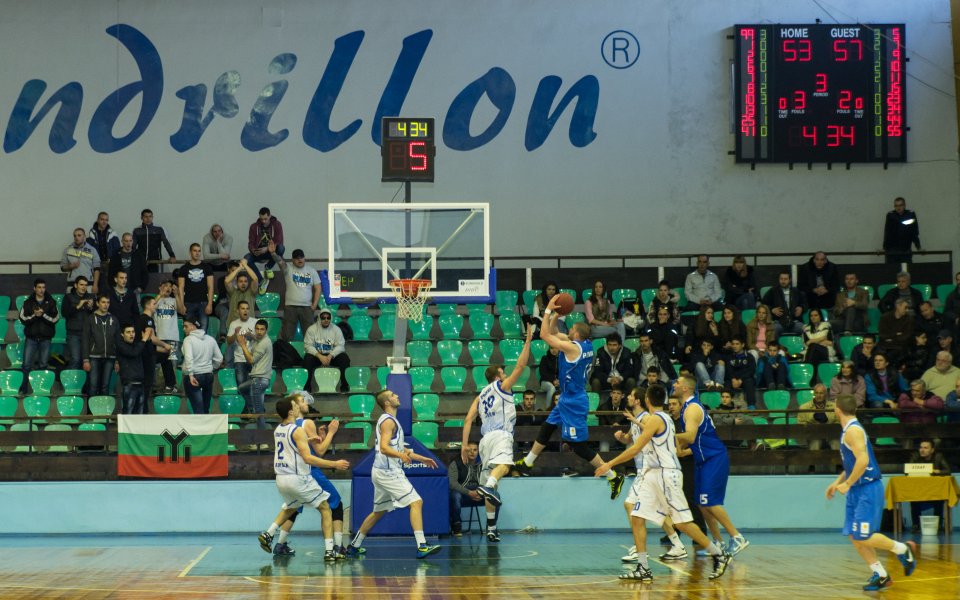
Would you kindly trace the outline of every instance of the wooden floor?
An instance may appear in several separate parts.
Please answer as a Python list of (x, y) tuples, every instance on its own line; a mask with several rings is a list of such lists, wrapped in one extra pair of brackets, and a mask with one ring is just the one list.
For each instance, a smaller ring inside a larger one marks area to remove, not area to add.
[[(489, 544), (479, 534), (440, 540), (443, 550), (425, 561), (414, 560), (412, 539), (372, 539), (365, 558), (329, 565), (322, 561), (322, 540), (315, 535), (297, 534), (289, 542), (299, 551), (293, 559), (275, 560), (260, 549), (254, 535), (30, 537), (26, 526), (24, 536), (5, 538), (0, 549), (0, 598), (376, 598), (535, 598), (768, 599), (805, 598), (832, 599), (871, 597), (859, 589), (870, 574), (847, 540), (836, 533), (751, 533), (751, 546), (737, 556), (727, 574), (715, 583), (707, 580), (711, 560), (702, 558), (667, 564), (651, 562), (655, 578), (653, 584), (621, 583), (616, 577), (621, 570), (620, 557), (631, 543), (628, 532), (504, 534), (501, 544)], [(881, 594), (885, 599), (950, 599), (960, 597), (960, 552), (949, 538), (915, 538), (920, 544), (918, 568), (911, 578), (903, 577), (901, 565), (889, 554), (881, 558), (896, 584)]]

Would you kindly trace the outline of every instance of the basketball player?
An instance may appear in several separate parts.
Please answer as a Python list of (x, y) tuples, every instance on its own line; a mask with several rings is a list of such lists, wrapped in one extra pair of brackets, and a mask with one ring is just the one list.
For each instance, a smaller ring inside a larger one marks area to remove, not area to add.
[[(311, 454), (308, 437), (301, 426), (295, 422), (301, 417), (299, 405), (293, 397), (287, 397), (277, 401), (276, 410), (282, 421), (275, 431), (275, 453), (274, 460), (277, 488), (285, 502), (278, 517), (267, 531), (260, 533), (259, 540), (262, 548), (269, 553), (273, 537), (278, 528), (278, 521), (282, 523), (290, 518), (301, 506), (308, 505), (320, 510), (325, 544), (324, 560), (328, 562), (343, 558), (342, 554), (334, 551), (334, 541), (332, 535), (332, 515), (328, 502), (329, 492), (323, 490), (311, 475), (308, 465), (313, 466), (347, 470), (350, 466), (347, 460), (327, 461)], [(286, 545), (286, 532), (281, 531), (280, 544)], [(288, 548), (278, 556), (290, 556), (294, 552)]]
[(726, 448), (718, 437), (714, 425), (705, 408), (694, 395), (696, 388), (696, 379), (685, 375), (678, 378), (675, 384), (674, 393), (683, 400), (680, 417), (680, 431), (676, 435), (678, 445), (690, 448), (693, 452), (696, 466), (695, 473), (695, 497), (716, 543), (722, 539), (718, 523), (729, 533), (730, 539), (725, 550), (732, 555), (736, 555), (750, 544), (734, 526), (723, 505), (729, 473), (729, 460)]
[(637, 499), (631, 514), (631, 526), (639, 562), (635, 570), (620, 574), (621, 579), (649, 582), (654, 578), (649, 568), (646, 547), (646, 520), (662, 526), (666, 516), (670, 517), (676, 527), (688, 535), (697, 543), (705, 547), (713, 559), (713, 572), (708, 576), (712, 580), (723, 575), (733, 557), (708, 539), (704, 533), (692, 521), (692, 514), (682, 492), (682, 473), (676, 451), (676, 441), (673, 420), (663, 411), (667, 395), (665, 387), (656, 383), (647, 389), (645, 397), (646, 410), (650, 413), (644, 421), (641, 434), (628, 449), (612, 460), (597, 467), (595, 475), (600, 476), (615, 466), (631, 459), (639, 453), (643, 452), (643, 471), (636, 479), (631, 490)]
[(874, 573), (863, 587), (863, 591), (875, 591), (890, 587), (893, 581), (878, 559), (876, 549), (892, 551), (904, 567), (905, 576), (910, 576), (916, 567), (915, 543), (911, 541), (904, 543), (893, 540), (878, 532), (884, 504), (884, 491), (881, 481), (882, 477), (866, 432), (855, 416), (857, 407), (855, 397), (841, 394), (837, 399), (834, 411), (842, 427), (840, 451), (844, 470), (826, 490), (826, 497), (831, 500), (837, 491), (846, 495), (846, 514), (843, 533), (849, 536), (857, 551)]
[[(558, 360), (558, 374), (560, 393), (559, 401), (550, 413), (541, 428), (530, 452), (514, 464), (519, 472), (529, 472), (557, 428), (561, 428), (561, 437), (577, 455), (596, 467), (604, 462), (598, 453), (587, 445), (588, 434), (587, 419), (589, 408), (586, 386), (594, 355), (589, 326), (584, 323), (577, 323), (572, 326), (568, 335), (557, 332), (557, 307), (559, 295), (551, 297), (544, 312), (540, 333), (541, 337), (550, 347), (558, 349), (561, 354)], [(611, 470), (605, 474), (611, 490), (611, 500), (615, 500), (620, 494), (625, 477)]]
[[(628, 447), (641, 437), (643, 424), (649, 414), (646, 409), (644, 403), (645, 388), (633, 388), (627, 397), (628, 410), (623, 413), (631, 422), (629, 432), (617, 431), (613, 434), (618, 442)], [(670, 517), (665, 517), (663, 527), (672, 549), (658, 557), (663, 561), (681, 560), (687, 558), (687, 552), (675, 531)], [(637, 493), (637, 482), (643, 471), (643, 452), (634, 455), (637, 478), (631, 487), (625, 500), (624, 505), (627, 514), (628, 524), (632, 524), (631, 514), (635, 505), (639, 500)], [(625, 563), (636, 563), (640, 560), (635, 545), (621, 560)]]
[(376, 402), (383, 412), (376, 425), (376, 454), (371, 471), (371, 479), (374, 487), (373, 510), (364, 520), (359, 530), (346, 551), (347, 557), (356, 557), (362, 554), (362, 544), (367, 534), (383, 515), (397, 508), (410, 507), (410, 521), (417, 544), (417, 558), (421, 559), (439, 551), (441, 546), (427, 545), (423, 529), (422, 509), (423, 501), (404, 474), (403, 465), (416, 461), (435, 469), (437, 465), (433, 459), (416, 454), (404, 447), (404, 433), (396, 417), (400, 401), (397, 395), (388, 388), (377, 393)]
[(476, 489), (485, 500), (487, 521), (487, 538), (489, 542), (500, 542), (500, 536), (496, 526), (496, 509), (503, 504), (497, 488), (499, 480), (508, 473), (513, 464), (514, 434), (516, 411), (512, 389), (523, 371), (529, 358), (531, 341), (534, 329), (532, 325), (527, 327), (526, 338), (520, 355), (510, 375), (506, 376), (502, 367), (493, 364), (484, 371), (488, 383), (473, 401), (464, 420), (461, 455), (464, 463), (469, 464), (468, 449), (471, 427), (479, 412), (481, 420), (481, 440), (479, 446), (481, 469), (481, 482), (486, 477), (485, 482)]
[[(304, 390), (291, 391), (288, 397), (296, 399), (301, 415), (295, 422), (303, 428), (309, 440), (312, 454), (322, 459), (340, 425), (337, 420), (333, 420), (326, 426), (318, 429), (313, 419), (306, 418), (315, 402), (313, 396)], [(325, 492), (329, 492), (328, 505), (331, 507), (334, 545), (334, 552), (342, 555), (345, 551), (342, 541), (343, 531), (343, 507), (341, 498), (336, 488), (320, 469), (312, 466), (311, 475)], [(282, 538), (273, 549), (274, 554), (280, 556), (291, 556), (295, 554), (285, 541), (303, 507), (299, 508), (289, 519), (284, 519), (286, 512), (282, 510), (278, 515)], [(269, 551), (269, 543), (261, 543), (264, 550)]]

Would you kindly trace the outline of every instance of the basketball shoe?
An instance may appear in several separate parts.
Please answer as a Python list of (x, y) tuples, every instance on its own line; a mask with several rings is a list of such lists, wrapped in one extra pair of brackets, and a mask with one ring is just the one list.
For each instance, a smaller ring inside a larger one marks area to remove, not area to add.
[(621, 492), (625, 479), (624, 474), (618, 474), (612, 479), (608, 480), (610, 486), (611, 494), (610, 499), (615, 501)]
[(266, 531), (264, 531), (258, 536), (258, 540), (262, 549), (267, 553), (271, 553), (272, 547), (273, 536)]

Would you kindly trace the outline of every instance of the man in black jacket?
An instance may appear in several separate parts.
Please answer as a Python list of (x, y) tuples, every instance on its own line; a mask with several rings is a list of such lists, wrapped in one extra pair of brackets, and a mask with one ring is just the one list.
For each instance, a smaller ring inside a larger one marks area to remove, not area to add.
[(69, 356), (68, 369), (82, 369), (82, 339), (84, 322), (95, 309), (95, 296), (88, 291), (89, 282), (85, 276), (78, 276), (74, 281), (73, 289), (64, 297), (62, 305), (62, 315), (66, 322), (66, 339)]
[(736, 393), (742, 392), (746, 403), (751, 409), (755, 408), (756, 372), (756, 362), (753, 356), (744, 350), (745, 340), (740, 336), (735, 336), (731, 343), (731, 354), (727, 357), (725, 374), (727, 387), (731, 389)]
[[(649, 369), (652, 367), (658, 368), (658, 380), (662, 383), (666, 383), (677, 378), (676, 370), (666, 352), (662, 349), (654, 345), (650, 334), (645, 331), (639, 338), (639, 344), (635, 354), (636, 374), (645, 376)], [(628, 394), (631, 388), (624, 388)]]
[(126, 273), (121, 270), (115, 274), (112, 287), (110, 289), (109, 294), (111, 299), (110, 306), (110, 313), (116, 317), (121, 327), (130, 324), (135, 324), (139, 313), (136, 296), (133, 291), (127, 287), (128, 278)]
[(809, 308), (832, 309), (835, 303), (837, 294), (840, 289), (840, 280), (839, 273), (835, 265), (828, 260), (824, 252), (818, 250), (798, 272), (798, 288), (805, 294)]
[(21, 390), (26, 392), (28, 383), (28, 375), (32, 369), (47, 369), (49, 359), (51, 342), (55, 334), (55, 325), (60, 318), (55, 300), (46, 293), (46, 281), (38, 278), (34, 282), (33, 288), (34, 293), (25, 300), (19, 313), (19, 320), (24, 326), (24, 345), (23, 364), (24, 380)]
[(148, 273), (159, 272), (159, 264), (149, 264), (150, 261), (161, 261), (161, 243), (165, 249), (171, 262), (175, 261), (176, 256), (163, 228), (153, 224), (153, 211), (148, 208), (141, 211), (141, 226), (133, 230), (134, 247), (137, 253), (141, 255), (148, 264)]
[(457, 537), (462, 536), (461, 511), (462, 506), (482, 506), (484, 502), (478, 491), (481, 466), (478, 460), (478, 445), (472, 441), (465, 447), (469, 463), (464, 463), (459, 453), (448, 466), (449, 496), (451, 527), (452, 534)]
[(134, 243), (132, 234), (126, 232), (121, 236), (120, 249), (110, 258), (107, 282), (113, 282), (117, 273), (122, 270), (127, 273), (128, 280), (127, 285), (134, 293), (139, 294), (146, 290), (148, 278), (146, 260), (142, 253), (134, 251)]
[(908, 263), (912, 262), (912, 244), (919, 251), (921, 247), (918, 220), (915, 212), (906, 209), (904, 197), (897, 197), (894, 202), (894, 209), (887, 213), (884, 230), (883, 248), (886, 253), (886, 263), (893, 264)]
[(777, 339), (785, 333), (801, 335), (803, 331), (802, 315), (807, 308), (805, 295), (796, 287), (791, 285), (791, 275), (789, 271), (780, 271), (778, 278), (779, 285), (771, 287), (763, 297), (763, 303), (770, 307), (774, 319)]
[(121, 339), (117, 344), (117, 362), (119, 366), (119, 377), (123, 389), (121, 414), (144, 414), (144, 373), (142, 357), (145, 347), (144, 343), (151, 333), (145, 329), (141, 338), (137, 338), (135, 326), (131, 324), (123, 326)]
[(637, 370), (633, 354), (630, 350), (623, 347), (621, 336), (617, 333), (610, 333), (605, 338), (605, 346), (596, 352), (596, 357), (590, 379), (591, 388), (595, 392), (610, 390), (613, 386), (618, 386), (622, 389), (632, 389), (636, 386)]
[(908, 306), (908, 313), (913, 317), (923, 301), (922, 294), (916, 289), (911, 286), (911, 277), (909, 273), (905, 272), (899, 272), (896, 277), (896, 286), (888, 290), (878, 302), (878, 307), (881, 313), (886, 313), (894, 309), (895, 304), (898, 299), (902, 299), (906, 301)]

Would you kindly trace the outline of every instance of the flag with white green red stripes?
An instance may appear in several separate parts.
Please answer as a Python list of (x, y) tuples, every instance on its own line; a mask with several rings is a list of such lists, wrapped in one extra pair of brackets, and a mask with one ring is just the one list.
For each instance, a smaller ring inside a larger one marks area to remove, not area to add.
[(183, 479), (194, 478), (226, 477), (228, 473), (227, 438), (228, 423), (226, 414), (209, 415), (118, 415), (118, 476)]

